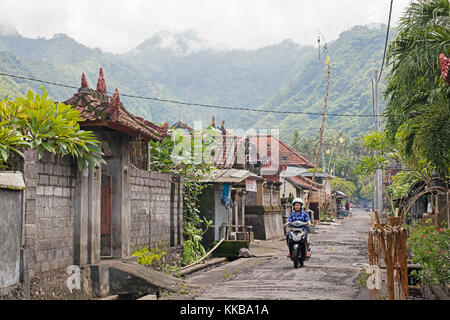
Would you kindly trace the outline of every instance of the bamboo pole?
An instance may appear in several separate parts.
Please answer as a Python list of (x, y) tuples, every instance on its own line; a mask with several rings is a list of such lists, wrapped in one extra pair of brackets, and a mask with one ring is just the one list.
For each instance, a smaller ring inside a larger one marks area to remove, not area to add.
[[(378, 213), (376, 209), (375, 212), (371, 211), (372, 225), (369, 230), (368, 249), (369, 259), (370, 265), (377, 265), (380, 267), (382, 254), (386, 265), (387, 281), (387, 289), (390, 300), (399, 299), (409, 299), (408, 286), (407, 252), (406, 241), (406, 229), (400, 225), (386, 226), (381, 225)], [(380, 290), (370, 290), (370, 296), (374, 299), (380, 299)]]
[(401, 242), (400, 242), (402, 247), (401, 254), (402, 261), (401, 262), (401, 268), (403, 277), (402, 280), (403, 290), (405, 297), (405, 299), (409, 299), (408, 277), (407, 258), (407, 251), (406, 240), (407, 238), (406, 233), (406, 229), (402, 227), (400, 236), (401, 238)]

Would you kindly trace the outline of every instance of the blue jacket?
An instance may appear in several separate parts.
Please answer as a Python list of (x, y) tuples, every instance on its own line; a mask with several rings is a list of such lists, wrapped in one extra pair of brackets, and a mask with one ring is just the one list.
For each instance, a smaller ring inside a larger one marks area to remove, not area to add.
[(289, 222), (299, 221), (306, 222), (310, 221), (310, 219), (309, 214), (305, 211), (302, 210), (298, 215), (295, 210), (291, 212), (289, 216), (288, 221)]

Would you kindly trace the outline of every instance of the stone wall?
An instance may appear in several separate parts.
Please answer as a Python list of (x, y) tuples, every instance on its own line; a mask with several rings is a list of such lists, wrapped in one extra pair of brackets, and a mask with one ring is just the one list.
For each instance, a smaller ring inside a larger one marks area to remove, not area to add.
[(167, 250), (168, 248), (181, 249), (182, 241), (183, 201), (182, 196), (183, 192), (182, 179), (168, 173), (159, 173), (131, 168), (131, 176), (130, 180), (131, 192), (130, 204), (131, 208), (130, 227), (130, 241), (133, 245), (131, 252), (145, 247), (150, 248), (154, 248), (159, 245), (163, 248)]

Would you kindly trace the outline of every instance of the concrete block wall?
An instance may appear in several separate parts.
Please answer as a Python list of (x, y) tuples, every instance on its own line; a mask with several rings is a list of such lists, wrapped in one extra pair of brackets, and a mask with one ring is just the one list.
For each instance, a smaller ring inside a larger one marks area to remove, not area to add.
[[(65, 271), (68, 266), (75, 264), (95, 263), (92, 257), (86, 260), (86, 255), (96, 256), (91, 242), (96, 241), (94, 236), (90, 237), (87, 233), (95, 231), (93, 223), (81, 226), (77, 224), (78, 210), (86, 210), (79, 203), (82, 199), (87, 207), (94, 206), (87, 203), (92, 195), (100, 199), (99, 191), (95, 194), (89, 195), (81, 194), (79, 190), (84, 190), (80, 184), (80, 175), (75, 160), (69, 157), (64, 158), (47, 153), (39, 160), (36, 150), (26, 150), (24, 159), (18, 157), (11, 162), (11, 169), (22, 172), (26, 187), (24, 192), (23, 211), (23, 273), (29, 280), (46, 271)], [(126, 219), (126, 231), (123, 236), (134, 244), (133, 251), (145, 247), (153, 248), (160, 242), (168, 254), (169, 261), (177, 261), (181, 250), (182, 240), (183, 209), (182, 207), (183, 179), (173, 181), (173, 174), (148, 172), (131, 167), (130, 185), (122, 191), (129, 194), (130, 198), (121, 205), (129, 208)], [(74, 261), (82, 257), (82, 262)], [(127, 246), (129, 242), (122, 239)], [(82, 238), (79, 232), (84, 232)], [(83, 247), (77, 249), (77, 245)]]
[(64, 158), (47, 153), (39, 161), (36, 150), (26, 150), (23, 165), (23, 173), (26, 186), (25, 197), (24, 245), (25, 249), (29, 274), (31, 278), (40, 273), (53, 270), (62, 270), (73, 263), (73, 239), (75, 210), (74, 209), (74, 195), (76, 162), (68, 156)]
[(163, 248), (180, 247), (182, 243), (182, 180), (180, 189), (177, 182), (173, 180), (174, 174), (164, 173), (159, 173), (132, 168), (130, 182), (131, 189), (130, 214), (130, 241), (133, 245), (132, 251), (138, 250), (144, 247), (153, 248), (160, 243)]

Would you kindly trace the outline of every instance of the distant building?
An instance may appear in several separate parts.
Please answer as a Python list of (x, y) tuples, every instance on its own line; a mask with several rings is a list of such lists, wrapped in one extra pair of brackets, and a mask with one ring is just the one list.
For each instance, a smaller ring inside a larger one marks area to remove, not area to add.
[[(332, 191), (331, 182), (334, 176), (327, 173), (317, 172), (314, 177), (314, 182), (324, 186), (317, 191), (319, 192), (311, 193), (310, 202), (310, 209), (314, 211), (314, 217), (315, 221), (320, 221), (320, 214), (321, 210), (325, 212), (325, 209), (331, 209), (332, 203)], [(311, 172), (306, 172), (301, 174), (302, 176), (307, 178), (312, 179), (313, 173)]]
[[(237, 223), (241, 225), (242, 221), (235, 219), (236, 212), (241, 212), (243, 200), (245, 203), (245, 226), (251, 226), (255, 238), (264, 240), (277, 238), (284, 235), (283, 224), (284, 210), (281, 203), (283, 181), (280, 177), (280, 172), (288, 165), (309, 168), (313, 166), (311, 162), (280, 139), (271, 135), (251, 135), (243, 137), (231, 134), (225, 127), (224, 120), (218, 128), (213, 116), (211, 125), (221, 133), (222, 144), (218, 146), (212, 159), (213, 165), (224, 172), (231, 169), (252, 173), (246, 179), (230, 184), (232, 198), (239, 203), (238, 208), (231, 211), (229, 223), (233, 224)], [(214, 184), (214, 193), (216, 200), (224, 189), (224, 184), (211, 180), (207, 182)], [(221, 216), (225, 217), (225, 205), (215, 200), (215, 210), (223, 211)], [(309, 179), (301, 177), (297, 179), (302, 181), (307, 186)], [(311, 191), (316, 192), (321, 186), (313, 185)], [(215, 235), (216, 241), (220, 234), (216, 225)], [(280, 161), (281, 156), (288, 161), (284, 163)], [(272, 152), (277, 152), (274, 157), (270, 156)], [(223, 217), (220, 224), (225, 222)]]

